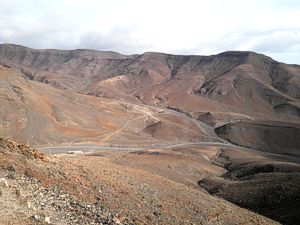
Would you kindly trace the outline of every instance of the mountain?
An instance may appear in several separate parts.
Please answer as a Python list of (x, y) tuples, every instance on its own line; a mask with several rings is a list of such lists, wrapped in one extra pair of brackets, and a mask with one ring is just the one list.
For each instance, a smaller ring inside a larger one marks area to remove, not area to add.
[[(210, 56), (186, 56), (149, 52), (139, 55), (124, 55), (114, 52), (104, 52), (92, 50), (63, 50), (47, 49), (39, 50), (11, 44), (1, 44), (0, 49), (0, 59), (2, 79), (1, 85), (4, 92), (2, 100), (6, 107), (2, 107), (2, 124), (8, 124), (9, 129), (2, 126), (2, 133), (28, 143), (49, 145), (55, 143), (85, 142), (90, 141), (95, 143), (106, 138), (105, 134), (115, 132), (121, 141), (110, 141), (114, 144), (127, 143), (148, 143), (202, 141), (216, 140), (215, 129), (218, 135), (230, 142), (244, 146), (271, 152), (298, 155), (300, 114), (300, 66), (281, 63), (263, 55), (252, 52), (242, 52), (232, 51)], [(288, 138), (277, 139), (285, 126), (290, 127), (284, 130)], [(133, 117), (142, 117), (133, 121), (133, 125), (125, 123)], [(139, 136), (134, 135), (136, 126), (140, 128)], [(24, 111), (24, 103), (31, 112)], [(245, 131), (251, 126), (251, 135)], [(50, 131), (50, 135), (43, 134)], [(275, 147), (279, 143), (280, 149)], [(183, 131), (177, 128), (184, 127)]]
[[(175, 55), (153, 52), (131, 55), (85, 49), (70, 50), (34, 49), (12, 44), (0, 44), (0, 204), (11, 205), (10, 211), (0, 209), (0, 223), (49, 223), (49, 218), (55, 224), (73, 223), (78, 221), (82, 224), (102, 224), (108, 221), (112, 224), (160, 224), (276, 224), (299, 224), (300, 201), (299, 197), (300, 183), (300, 66), (280, 63), (267, 56), (253, 52), (231, 51), (209, 56), (185, 55)], [(27, 145), (35, 147), (48, 155), (36, 151)], [(52, 198), (55, 204), (47, 204)], [(22, 190), (21, 199), (17, 190)], [(36, 194), (43, 196), (37, 199)], [(119, 212), (119, 216), (111, 211)]]
[[(46, 84), (25, 79), (21, 73), (14, 69), (0, 66), (1, 87), (0, 91), (1, 101), (1, 111), (0, 118), (1, 122), (0, 131), (2, 135), (12, 137), (15, 139), (31, 145), (42, 145), (65, 144), (69, 143), (74, 144), (83, 142), (88, 143), (130, 145), (136, 145), (141, 146), (153, 144), (160, 142), (166, 143), (171, 141), (175, 143), (181, 142), (205, 140), (211, 140), (212, 138), (203, 132), (192, 119), (187, 120), (182, 118), (174, 112), (153, 108), (140, 104), (129, 102), (85, 95), (74, 92), (70, 90), (63, 90), (55, 88)], [(153, 131), (148, 131), (147, 127), (152, 126), (157, 123), (161, 124)], [(164, 136), (155, 138), (154, 133), (164, 133)], [(166, 131), (171, 127), (173, 131)]]

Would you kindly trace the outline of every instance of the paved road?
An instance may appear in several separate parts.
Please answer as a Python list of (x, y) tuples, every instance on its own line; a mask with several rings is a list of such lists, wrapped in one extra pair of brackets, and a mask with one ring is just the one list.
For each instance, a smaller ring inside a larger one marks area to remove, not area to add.
[(129, 151), (146, 150), (156, 148), (165, 148), (163, 149), (170, 148), (184, 147), (201, 146), (211, 146), (230, 147), (242, 149), (246, 149), (245, 148), (229, 144), (214, 142), (194, 142), (192, 143), (184, 143), (168, 145), (156, 145), (141, 147), (118, 147), (94, 145), (73, 145), (59, 146), (55, 146), (36, 148), (39, 150), (46, 153), (57, 154), (61, 153), (65, 153), (69, 151), (80, 151), (87, 152), (99, 150), (110, 150)]
[(107, 150), (126, 151), (131, 152), (129, 151), (134, 151), (147, 150), (157, 148), (165, 149), (185, 147), (209, 146), (213, 146), (226, 148), (230, 148), (253, 152), (259, 154), (266, 154), (273, 157), (295, 162), (300, 163), (300, 158), (291, 156), (288, 156), (260, 151), (247, 148), (235, 145), (229, 143), (211, 142), (194, 142), (192, 143), (185, 143), (166, 145), (160, 145), (140, 147), (113, 147), (109, 146), (87, 145), (76, 145), (56, 146), (46, 147), (36, 148), (39, 150), (45, 153), (52, 154), (59, 154), (66, 153), (70, 151), (71, 151), (94, 152), (98, 150)]
[(128, 151), (133, 151), (142, 150), (146, 148), (127, 147), (113, 147), (107, 146), (89, 145), (67, 145), (65, 146), (56, 146), (46, 147), (36, 148), (40, 151), (50, 154), (57, 154), (66, 153), (70, 151), (76, 151), (89, 152), (93, 152), (99, 150), (109, 150)]

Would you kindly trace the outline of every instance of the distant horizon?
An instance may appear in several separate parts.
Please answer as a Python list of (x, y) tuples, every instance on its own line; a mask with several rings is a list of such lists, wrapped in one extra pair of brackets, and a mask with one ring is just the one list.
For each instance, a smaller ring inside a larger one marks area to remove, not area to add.
[(278, 61), (291, 64), (300, 64), (300, 2), (296, 0), (256, 0), (248, 1), (230, 0), (226, 1), (218, 0), (207, 1), (203, 0), (188, 0), (184, 1), (176, 0), (153, 1), (137, 0), (55, 0), (49, 1), (43, 0), (39, 1), (27, 0), (0, 0), (0, 43), (13, 43), (39, 49), (51, 48), (56, 49), (92, 49), (104, 51), (113, 51), (128, 55), (133, 54), (140, 54), (144, 52), (163, 52), (176, 55), (211, 55), (227, 51), (252, 51), (267, 55)]
[(299, 64), (295, 63), (289, 63), (283, 62), (272, 57), (266, 54), (258, 52), (253, 51), (233, 50), (228, 50), (221, 52), (220, 52), (213, 54), (206, 54), (208, 55), (202, 54), (203, 55), (197, 54), (175, 54), (166, 52), (154, 51), (149, 51), (138, 53), (128, 54), (124, 54), (124, 53), (112, 50), (104, 50), (88, 48), (72, 48), (68, 49), (56, 48), (36, 48), (20, 44), (10, 43), (0, 43), (0, 45), (12, 45), (19, 46), (35, 50), (54, 50), (67, 51), (84, 50), (88, 50), (102, 52), (111, 52), (123, 55), (125, 56), (140, 55), (147, 53), (154, 53), (170, 55), (189, 56), (203, 56), (207, 57), (210, 56), (217, 55), (228, 52), (251, 52), (256, 54), (263, 55), (267, 57), (271, 58), (275, 61), (279, 61), (278, 62), (292, 65), (296, 65), (300, 66), (300, 62)]

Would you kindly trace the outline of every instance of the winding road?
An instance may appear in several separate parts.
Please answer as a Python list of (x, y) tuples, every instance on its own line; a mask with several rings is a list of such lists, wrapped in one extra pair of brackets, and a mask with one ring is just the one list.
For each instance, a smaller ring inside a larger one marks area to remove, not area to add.
[[(167, 112), (175, 114), (193, 122), (201, 131), (213, 138), (213, 141), (209, 142), (199, 142), (181, 143), (165, 145), (155, 145), (139, 147), (139, 146), (134, 147), (128, 146), (106, 146), (110, 144), (108, 143), (105, 145), (89, 145), (85, 144), (81, 145), (72, 145), (74, 141), (68, 145), (44, 147), (36, 148), (40, 151), (50, 154), (59, 154), (66, 153), (71, 151), (73, 152), (77, 151), (86, 152), (94, 152), (98, 150), (107, 150), (126, 151), (128, 152), (133, 151), (137, 151), (155, 149), (166, 149), (187, 147), (208, 146), (214, 146), (224, 148), (229, 148), (236, 149), (253, 152), (257, 154), (266, 154), (273, 157), (295, 162), (300, 163), (300, 158), (292, 156), (289, 156), (260, 151), (236, 145), (229, 142), (217, 136), (218, 135), (214, 132), (214, 128), (200, 121), (194, 119), (183, 113), (172, 109), (150, 106), (142, 103), (138, 105), (155, 110), (159, 109)], [(111, 138), (127, 128), (128, 124), (136, 120), (144, 118), (148, 116), (154, 116), (147, 114), (132, 119), (127, 121), (121, 128), (109, 134), (101, 140), (100, 144)], [(84, 139), (77, 139), (80, 140), (86, 140)]]
[(98, 150), (107, 150), (126, 151), (130, 152), (133, 151), (137, 151), (155, 149), (163, 149), (180, 148), (184, 147), (211, 146), (219, 147), (224, 148), (231, 148), (236, 149), (253, 152), (259, 154), (266, 154), (273, 157), (283, 159), (294, 162), (300, 163), (300, 158), (296, 157), (277, 154), (255, 150), (248, 148), (243, 147), (228, 143), (212, 142), (194, 142), (190, 143), (183, 143), (167, 145), (156, 145), (140, 147), (111, 146), (89, 145), (75, 145), (57, 146), (45, 147), (37, 148), (38, 150), (48, 154), (62, 154), (71, 151), (94, 152)]

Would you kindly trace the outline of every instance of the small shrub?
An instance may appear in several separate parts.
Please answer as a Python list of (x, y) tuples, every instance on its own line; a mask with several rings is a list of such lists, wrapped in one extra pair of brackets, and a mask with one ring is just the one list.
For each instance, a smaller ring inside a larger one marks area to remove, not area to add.
[(8, 179), (14, 180), (15, 179), (15, 175), (13, 173), (9, 173), (7, 176)]
[(15, 193), (17, 198), (19, 198), (21, 195), (21, 191), (18, 189), (16, 189)]
[(26, 206), (24, 205), (28, 204), (26, 198), (19, 198), (19, 201), (20, 205)]
[(9, 166), (8, 165), (6, 169), (12, 172), (15, 172), (16, 171), (14, 166), (12, 165)]

